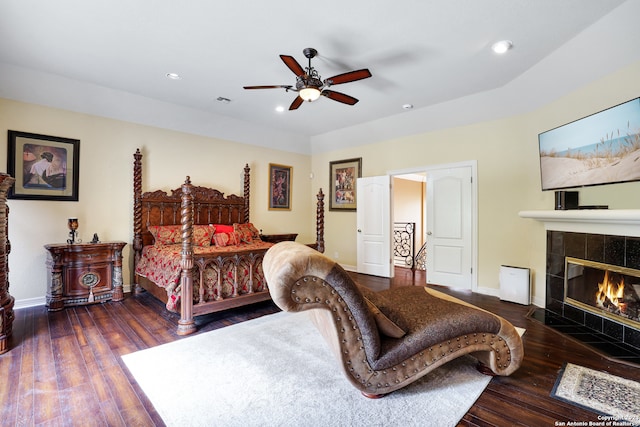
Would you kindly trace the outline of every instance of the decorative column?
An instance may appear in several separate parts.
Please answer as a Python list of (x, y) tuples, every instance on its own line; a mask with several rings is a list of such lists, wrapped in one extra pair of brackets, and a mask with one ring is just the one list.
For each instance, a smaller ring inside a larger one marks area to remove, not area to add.
[(186, 335), (196, 332), (195, 322), (193, 318), (193, 267), (194, 263), (193, 258), (193, 246), (192, 242), (193, 226), (193, 186), (188, 175), (182, 187), (181, 204), (181, 238), (182, 238), (180, 287), (181, 287), (181, 317), (178, 323), (177, 335)]
[(8, 191), (13, 184), (15, 179), (7, 174), (0, 173), (0, 354), (5, 353), (8, 349), (8, 340), (11, 336), (14, 317), (14, 299), (9, 293), (8, 268), (8, 257), (11, 247), (8, 237), (8, 217), (9, 209), (6, 203)]
[(324, 234), (324, 194), (321, 187), (317, 195), (316, 229), (316, 250), (320, 252), (320, 253), (324, 253), (325, 249)]
[(143, 245), (142, 234), (142, 207), (141, 203), (142, 189), (142, 166), (141, 164), (142, 154), (138, 148), (134, 154), (134, 167), (133, 171), (134, 179), (133, 191), (134, 195), (134, 212), (133, 210), (134, 232), (133, 246), (134, 256), (134, 262), (132, 271), (133, 281), (132, 288), (132, 293), (139, 294), (143, 292), (143, 288), (138, 283), (138, 277), (135, 273), (135, 269), (141, 257)]

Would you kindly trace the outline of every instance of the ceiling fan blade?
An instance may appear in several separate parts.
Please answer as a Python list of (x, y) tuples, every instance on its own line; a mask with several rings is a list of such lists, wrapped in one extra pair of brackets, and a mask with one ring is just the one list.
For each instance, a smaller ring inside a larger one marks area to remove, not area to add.
[(291, 89), (294, 87), (290, 85), (259, 85), (257, 86), (243, 86), (244, 89), (267, 89), (278, 88)]
[(320, 94), (324, 96), (336, 101), (350, 105), (356, 104), (359, 100), (346, 94), (325, 89)]
[(298, 109), (304, 102), (304, 100), (299, 96), (297, 96), (292, 103), (289, 108), (290, 111)]
[(360, 69), (362, 70), (357, 70), (337, 75), (326, 79), (326, 82), (330, 85), (334, 85), (346, 83), (355, 81), (367, 78), (372, 77), (372, 75), (368, 69)]
[(297, 76), (301, 76), (305, 74), (305, 72), (302, 66), (298, 63), (294, 57), (286, 55), (280, 55), (280, 57), (287, 67)]

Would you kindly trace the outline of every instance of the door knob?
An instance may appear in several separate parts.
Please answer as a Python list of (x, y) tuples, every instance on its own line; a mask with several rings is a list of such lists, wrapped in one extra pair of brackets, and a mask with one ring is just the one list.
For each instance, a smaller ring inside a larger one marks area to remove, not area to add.
[(427, 235), (431, 236), (429, 235), (432, 235), (432, 233), (433, 232), (429, 231), (428, 230)]
[(360, 233), (361, 233), (361, 229), (357, 229), (357, 232)]

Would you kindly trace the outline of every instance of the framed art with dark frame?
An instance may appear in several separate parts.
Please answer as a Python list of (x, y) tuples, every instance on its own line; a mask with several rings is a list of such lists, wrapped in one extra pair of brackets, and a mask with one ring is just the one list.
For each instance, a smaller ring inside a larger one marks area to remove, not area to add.
[(356, 181), (361, 176), (362, 158), (349, 159), (330, 162), (330, 183), (331, 195), (329, 207), (331, 211), (355, 211), (357, 204)]
[(8, 130), (8, 146), (7, 169), (8, 173), (15, 178), (15, 183), (8, 196), (11, 199), (66, 201), (78, 201), (79, 177), (79, 140), (17, 131)]
[(291, 210), (291, 196), (292, 174), (292, 167), (288, 166), (269, 163), (269, 210)]

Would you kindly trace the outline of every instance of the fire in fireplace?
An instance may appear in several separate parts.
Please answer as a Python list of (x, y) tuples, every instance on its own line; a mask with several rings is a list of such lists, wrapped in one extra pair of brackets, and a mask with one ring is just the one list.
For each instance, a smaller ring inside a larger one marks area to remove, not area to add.
[(631, 269), (624, 267), (569, 257), (566, 257), (565, 280), (565, 302), (572, 305), (629, 325), (635, 328), (640, 328), (640, 270)]

